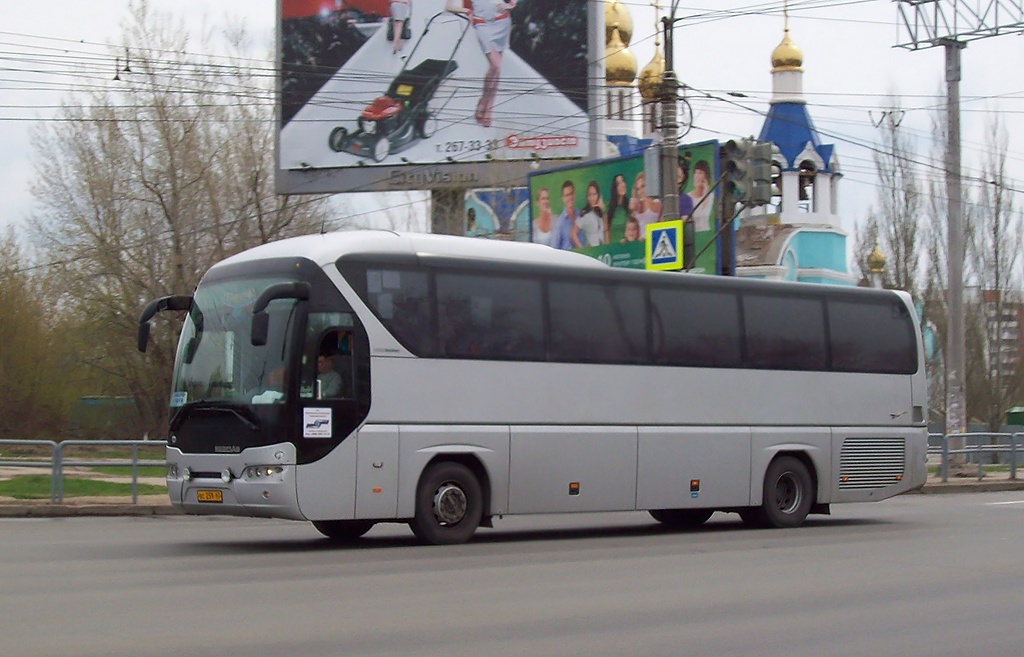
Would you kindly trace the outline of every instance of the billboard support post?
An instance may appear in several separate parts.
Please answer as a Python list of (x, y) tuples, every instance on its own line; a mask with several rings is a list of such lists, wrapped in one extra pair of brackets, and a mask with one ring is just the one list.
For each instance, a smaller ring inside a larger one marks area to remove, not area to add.
[(589, 113), (589, 159), (601, 159), (604, 155), (605, 133), (604, 112), (597, 110), (602, 106), (602, 86), (596, 81), (603, 81), (606, 77), (604, 52), (605, 42), (605, 29), (603, 4), (594, 3), (596, 8), (588, 9), (588, 53), (589, 81), (588, 85)]
[(445, 189), (431, 189), (430, 232), (435, 234), (456, 235), (465, 235), (465, 226), (463, 212), (465, 190), (460, 188), (449, 188)]

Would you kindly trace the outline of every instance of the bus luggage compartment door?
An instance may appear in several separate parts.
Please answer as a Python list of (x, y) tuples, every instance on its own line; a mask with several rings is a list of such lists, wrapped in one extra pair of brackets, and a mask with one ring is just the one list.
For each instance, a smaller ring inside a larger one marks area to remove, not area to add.
[(357, 439), (356, 511), (354, 515), (358, 519), (395, 518), (397, 513), (398, 489), (398, 464), (399, 430), (397, 425), (382, 425), (380, 426), (365, 426), (358, 431)]
[(542, 513), (634, 510), (636, 501), (637, 427), (593, 426), (541, 426), (519, 427), (512, 426), (511, 431), (509, 513)]

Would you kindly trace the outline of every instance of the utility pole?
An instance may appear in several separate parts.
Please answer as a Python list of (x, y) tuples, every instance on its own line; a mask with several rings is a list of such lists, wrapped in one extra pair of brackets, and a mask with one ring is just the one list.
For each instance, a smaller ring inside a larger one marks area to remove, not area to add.
[[(986, 11), (979, 12), (975, 5), (964, 0), (896, 0), (910, 40), (897, 46), (913, 50), (941, 46), (945, 48), (947, 95), (947, 142), (945, 158), (948, 220), (947, 269), (948, 280), (946, 360), (945, 365), (946, 387), (946, 433), (964, 433), (966, 429), (965, 339), (963, 309), (963, 278), (964, 238), (961, 175), (961, 160), (959, 94), (961, 52), (969, 41), (1004, 34), (1024, 32), (1024, 7), (1021, 0), (993, 0), (985, 5)], [(962, 438), (950, 447), (963, 448)]]
[(947, 93), (947, 143), (945, 156), (948, 224), (947, 245), (948, 293), (946, 359), (947, 396), (946, 433), (965, 433), (966, 427), (965, 324), (963, 310), (963, 284), (964, 238), (962, 199), (960, 125), (959, 107), (960, 103), (961, 52), (965, 44), (954, 39), (944, 39)]
[[(673, 39), (673, 26), (675, 18), (675, 10), (679, 0), (674, 0), (669, 16), (662, 18), (665, 42), (665, 60), (666, 64), (661, 86), (662, 128), (661, 161), (662, 221), (679, 220), (678, 157), (678, 138), (677, 105), (678, 83), (674, 70)], [(689, 230), (692, 232), (692, 223)]]

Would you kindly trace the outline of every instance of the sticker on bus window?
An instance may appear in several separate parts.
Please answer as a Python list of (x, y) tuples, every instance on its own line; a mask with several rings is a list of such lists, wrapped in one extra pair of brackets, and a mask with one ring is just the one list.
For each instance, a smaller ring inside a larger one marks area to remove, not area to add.
[(332, 435), (332, 414), (330, 408), (303, 408), (303, 438), (330, 438)]
[(170, 407), (174, 408), (184, 406), (187, 402), (187, 391), (178, 391), (172, 393), (170, 400)]

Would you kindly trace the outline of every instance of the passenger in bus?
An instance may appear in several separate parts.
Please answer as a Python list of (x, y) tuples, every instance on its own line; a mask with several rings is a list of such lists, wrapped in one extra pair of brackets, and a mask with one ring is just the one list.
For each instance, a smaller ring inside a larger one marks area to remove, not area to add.
[(339, 396), (342, 386), (342, 377), (334, 368), (334, 358), (337, 347), (337, 333), (330, 333), (323, 341), (317, 361), (317, 376), (318, 398), (329, 398)]
[(275, 367), (268, 372), (261, 379), (253, 392), (251, 403), (256, 404), (263, 404), (280, 403), (284, 401), (285, 371), (283, 367)]

